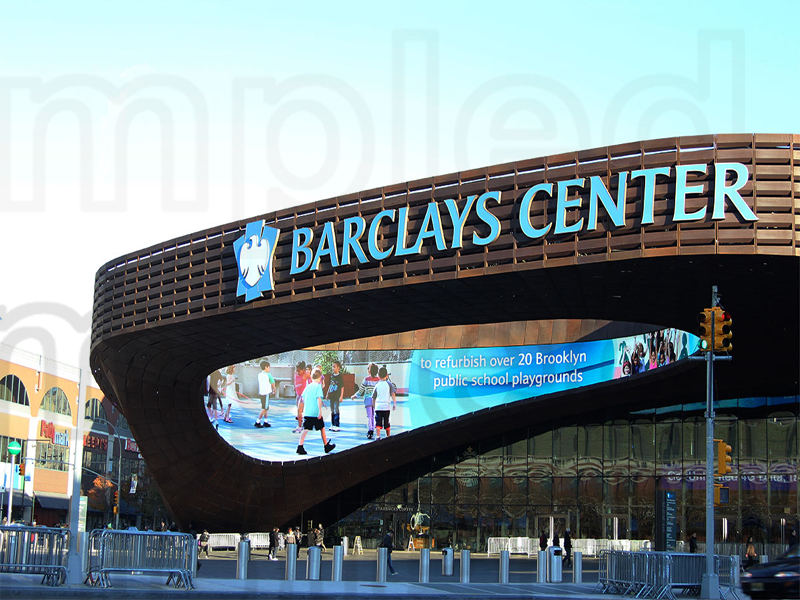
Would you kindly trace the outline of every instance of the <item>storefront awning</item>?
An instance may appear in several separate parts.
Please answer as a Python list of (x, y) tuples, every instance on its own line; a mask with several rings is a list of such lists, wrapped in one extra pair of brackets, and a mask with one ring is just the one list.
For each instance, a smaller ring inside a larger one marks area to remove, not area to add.
[[(32, 499), (30, 495), (25, 494), (23, 498), (23, 493), (19, 490), (15, 489), (13, 492), (13, 505), (16, 507), (21, 506), (23, 501), (26, 503), (30, 503)], [(6, 489), (0, 488), (0, 505), (4, 507), (2, 514), (5, 515), (5, 507), (7, 506), (8, 498), (8, 490)]]
[(38, 503), (41, 507), (46, 509), (67, 510), (69, 509), (69, 496), (65, 494), (49, 492), (35, 492), (35, 497)]

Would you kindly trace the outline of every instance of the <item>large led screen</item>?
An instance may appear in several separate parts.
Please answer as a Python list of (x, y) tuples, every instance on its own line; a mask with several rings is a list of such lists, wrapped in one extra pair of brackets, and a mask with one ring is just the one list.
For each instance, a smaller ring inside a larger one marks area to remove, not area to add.
[[(414, 350), (403, 360), (380, 362), (386, 353), (374, 352), (375, 360), (347, 364), (345, 352), (326, 354), (318, 387), (311, 387), (315, 361), (309, 360), (307, 365), (281, 364), (280, 357), (267, 357), (223, 368), (209, 375), (203, 399), (211, 423), (226, 441), (249, 456), (266, 461), (292, 461), (342, 452), (426, 425), (491, 407), (621, 378), (640, 376), (649, 371), (687, 358), (698, 349), (698, 337), (676, 329), (666, 329), (625, 338), (551, 345)], [(298, 422), (299, 398), (323, 397), (322, 420), (306, 418), (311, 410), (303, 405), (303, 422)], [(297, 454), (303, 428), (307, 429), (303, 445), (304, 454)], [(323, 445), (321, 423), (329, 446)], [(305, 395), (297, 393), (308, 385), (310, 390)], [(341, 364), (334, 368), (333, 359)]]

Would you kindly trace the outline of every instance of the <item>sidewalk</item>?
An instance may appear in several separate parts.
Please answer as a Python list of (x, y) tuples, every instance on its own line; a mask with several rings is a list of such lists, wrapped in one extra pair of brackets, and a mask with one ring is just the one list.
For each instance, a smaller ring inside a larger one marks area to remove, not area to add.
[[(253, 551), (248, 567), (248, 580), (236, 580), (236, 554), (232, 552), (218, 552), (200, 561), (202, 566), (194, 580), (195, 590), (184, 590), (165, 585), (166, 576), (111, 574), (112, 588), (89, 587), (84, 585), (49, 587), (40, 584), (41, 577), (32, 575), (0, 574), (0, 595), (3, 599), (18, 598), (120, 598), (153, 599), (225, 598), (231, 600), (264, 596), (274, 598), (343, 599), (380, 596), (426, 599), (442, 597), (484, 600), (498, 596), (508, 600), (537, 598), (568, 599), (598, 598), (611, 599), (620, 597), (611, 595), (600, 595), (595, 592), (597, 577), (597, 561), (589, 558), (584, 561), (584, 583), (536, 584), (536, 559), (516, 555), (511, 558), (509, 584), (499, 584), (499, 558), (483, 554), (471, 556), (471, 583), (459, 584), (460, 564), (457, 553), (452, 577), (441, 576), (441, 552), (431, 552), (430, 583), (418, 584), (418, 553), (395, 551), (392, 556), (398, 576), (389, 576), (387, 583), (376, 583), (376, 552), (368, 549), (363, 556), (347, 556), (343, 568), (344, 582), (331, 582), (332, 551), (328, 550), (323, 556), (320, 581), (306, 581), (305, 551), (297, 562), (297, 581), (284, 581), (285, 556), (276, 561), (267, 560), (265, 551)], [(565, 570), (564, 582), (572, 582), (572, 570)]]

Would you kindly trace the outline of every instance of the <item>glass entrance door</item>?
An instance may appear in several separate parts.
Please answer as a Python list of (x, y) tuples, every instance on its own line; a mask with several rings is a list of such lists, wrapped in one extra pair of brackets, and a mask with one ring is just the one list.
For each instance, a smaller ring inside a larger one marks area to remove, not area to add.
[(546, 535), (548, 542), (548, 546), (552, 545), (553, 538), (553, 534), (556, 533), (559, 539), (559, 546), (562, 542), (564, 533), (568, 525), (568, 520), (567, 515), (561, 514), (552, 514), (550, 515), (537, 515), (535, 518), (535, 532), (537, 540), (542, 533)]

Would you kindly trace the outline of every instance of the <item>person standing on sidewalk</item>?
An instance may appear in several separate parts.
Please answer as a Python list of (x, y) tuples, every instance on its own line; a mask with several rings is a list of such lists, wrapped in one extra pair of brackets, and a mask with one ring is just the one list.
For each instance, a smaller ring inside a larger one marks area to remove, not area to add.
[(393, 531), (388, 531), (384, 537), (379, 547), (387, 548), (387, 565), (391, 575), (397, 575), (397, 572), (394, 568), (392, 563), (393, 537)]
[(287, 550), (287, 558), (290, 553), (294, 552), (296, 556), (299, 556), (299, 545), (298, 547), (296, 536), (291, 526), (288, 530), (286, 538)]
[(689, 542), (689, 552), (695, 554), (698, 550), (697, 533), (693, 532), (690, 537)]

